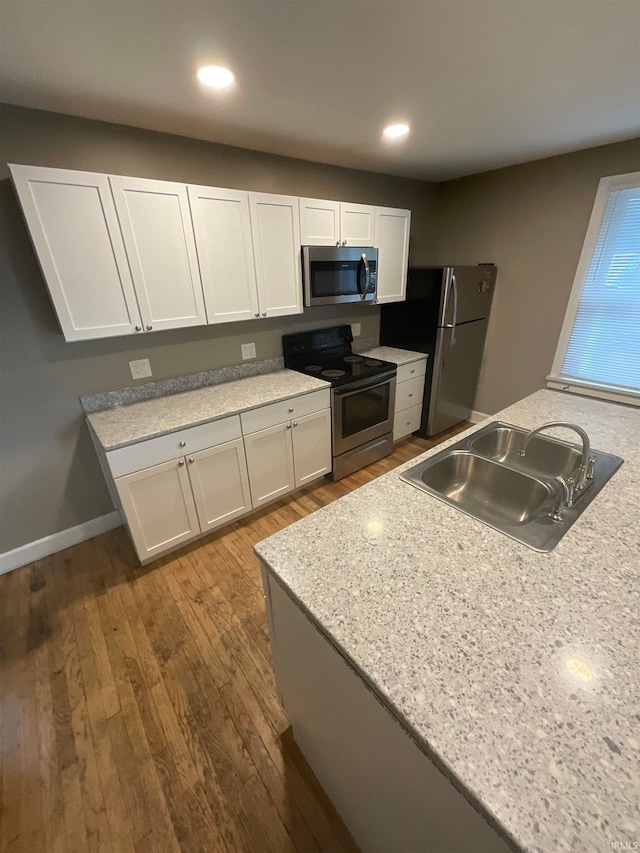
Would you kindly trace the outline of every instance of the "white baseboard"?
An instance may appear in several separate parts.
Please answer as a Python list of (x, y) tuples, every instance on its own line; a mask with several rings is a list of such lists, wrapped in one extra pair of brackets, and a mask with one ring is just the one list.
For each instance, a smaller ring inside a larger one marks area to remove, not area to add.
[(488, 418), (492, 417), (492, 415), (474, 410), (472, 410), (471, 414), (470, 419), (472, 423), (476, 424)]
[(4, 553), (0, 554), (0, 575), (8, 572), (106, 532), (122, 524), (120, 512), (116, 510), (108, 514), (48, 536)]

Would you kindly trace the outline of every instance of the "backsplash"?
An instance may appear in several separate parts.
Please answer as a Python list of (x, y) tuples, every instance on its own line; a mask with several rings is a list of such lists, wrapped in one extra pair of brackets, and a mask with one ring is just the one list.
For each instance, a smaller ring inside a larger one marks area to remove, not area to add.
[[(282, 357), (275, 358), (195, 373), (121, 389), (79, 397), (84, 413), (91, 413), (139, 402), (258, 375), (267, 374), (284, 369), (284, 361)], [(352, 347), (355, 352), (364, 352), (379, 345), (379, 336), (355, 338)]]

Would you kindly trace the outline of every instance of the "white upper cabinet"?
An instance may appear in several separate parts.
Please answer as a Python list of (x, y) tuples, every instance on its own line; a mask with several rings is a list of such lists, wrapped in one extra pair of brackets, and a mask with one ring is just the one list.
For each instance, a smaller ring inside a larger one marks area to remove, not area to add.
[(259, 316), (258, 300), (249, 208), (249, 196), (247, 192), (201, 186), (189, 186), (188, 191), (207, 314), (209, 324), (252, 319)]
[(107, 176), (84, 172), (39, 167), (11, 165), (10, 169), (28, 227), (65, 339), (74, 341), (130, 334), (140, 331), (141, 319)]
[(259, 311), (261, 317), (272, 317), (302, 313), (301, 245), (300, 238), (298, 197), (293, 197), (249, 192), (250, 213), (254, 256), (258, 291)]
[(341, 242), (340, 221), (340, 202), (324, 200), (300, 198), (300, 218), (301, 240), (302, 245), (328, 246), (337, 245)]
[(377, 303), (383, 303), (401, 301), (406, 298), (406, 293), (411, 211), (392, 208), (376, 208), (376, 219), (375, 226), (377, 245), (379, 251), (377, 285)]
[(186, 186), (178, 183), (112, 176), (110, 182), (144, 325), (146, 331), (201, 325), (207, 322)]
[(341, 245), (348, 246), (375, 246), (375, 207), (367, 205), (326, 200), (300, 198), (300, 224), (302, 245), (333, 246)]
[(375, 227), (375, 214), (376, 208), (372, 206), (359, 204), (341, 202), (341, 239), (342, 245), (351, 246), (377, 246)]

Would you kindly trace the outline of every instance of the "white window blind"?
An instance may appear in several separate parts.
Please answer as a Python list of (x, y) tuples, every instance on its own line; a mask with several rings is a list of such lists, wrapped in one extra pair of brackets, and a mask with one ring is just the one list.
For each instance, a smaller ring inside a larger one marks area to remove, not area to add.
[(600, 185), (572, 292), (549, 383), (553, 387), (640, 404), (640, 172), (636, 174), (603, 179)]

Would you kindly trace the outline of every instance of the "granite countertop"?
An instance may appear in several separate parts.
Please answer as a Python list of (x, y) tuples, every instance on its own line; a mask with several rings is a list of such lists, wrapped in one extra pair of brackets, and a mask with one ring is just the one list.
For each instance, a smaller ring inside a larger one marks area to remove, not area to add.
[(375, 358), (395, 363), (398, 367), (422, 358), (428, 358), (426, 353), (385, 346), (377, 346), (361, 354), (371, 358)]
[(105, 452), (157, 436), (218, 419), (290, 397), (330, 388), (330, 383), (287, 369), (259, 375), (139, 402), (115, 407), (86, 415)]
[[(640, 410), (544, 389), (494, 417), (529, 428), (554, 420), (576, 422), (588, 430), (593, 448), (622, 456), (626, 461), (550, 554), (537, 553), (398, 479), (399, 473), (417, 463), (415, 459), (256, 545), (256, 551), (293, 596), (471, 802), (494, 819), (517, 850), (603, 852), (615, 841), (640, 841)], [(587, 682), (572, 674), (574, 658), (587, 663)], [(450, 440), (447, 445), (476, 430), (477, 426)], [(444, 443), (420, 458), (442, 451)]]

